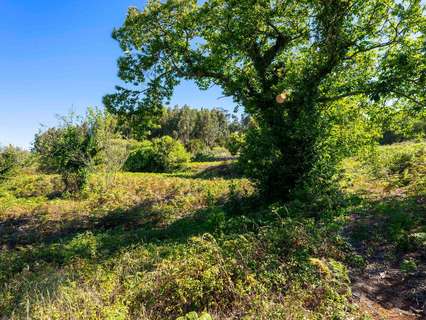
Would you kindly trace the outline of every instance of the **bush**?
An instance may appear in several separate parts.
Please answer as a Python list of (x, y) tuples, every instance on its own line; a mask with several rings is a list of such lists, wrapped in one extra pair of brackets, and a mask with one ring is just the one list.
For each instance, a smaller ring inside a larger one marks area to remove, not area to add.
[(2, 149), (0, 149), (0, 180), (3, 180), (10, 176), (19, 166), (20, 162), (20, 154), (23, 152), (18, 149), (12, 146), (9, 146)]
[(208, 161), (212, 159), (213, 155), (209, 147), (200, 139), (194, 139), (189, 141), (188, 145), (188, 149), (189, 151), (192, 155), (192, 160), (195, 161), (201, 162), (202, 161)]
[(88, 119), (93, 124), (95, 144), (98, 150), (98, 152), (94, 160), (98, 170), (102, 172), (104, 177), (104, 186), (105, 190), (108, 190), (115, 180), (117, 173), (122, 170), (125, 163), (129, 156), (131, 151), (137, 147), (138, 142), (134, 140), (124, 139), (118, 131), (118, 123), (117, 118), (106, 112), (99, 111), (96, 109), (89, 109)]
[(59, 169), (57, 161), (52, 157), (50, 156), (54, 151), (56, 143), (64, 132), (63, 128), (54, 128), (48, 128), (46, 131), (37, 133), (34, 140), (33, 146), (33, 150), (39, 157), (39, 166), (40, 170), (46, 173), (57, 173)]
[(139, 142), (132, 152), (130, 154), (124, 165), (124, 170), (132, 172), (142, 172), (149, 169), (154, 161), (153, 157), (154, 153), (152, 141), (144, 140), (146, 141)]
[(154, 159), (153, 163), (155, 171), (165, 172), (169, 172), (185, 168), (190, 160), (190, 154), (186, 150), (182, 143), (173, 139), (169, 136), (166, 136), (153, 140)]
[(245, 142), (245, 134), (241, 132), (234, 132), (229, 136), (226, 147), (233, 156), (237, 155), (240, 151)]
[(43, 170), (60, 174), (65, 187), (65, 192), (74, 193), (82, 190), (87, 182), (90, 168), (93, 164), (93, 160), (99, 151), (96, 144), (94, 123), (78, 120), (74, 118), (71, 117), (63, 119), (63, 124), (58, 128), (52, 128), (43, 133), (38, 134), (35, 139), (34, 150), (39, 156), (40, 165)]
[(131, 153), (124, 166), (126, 170), (133, 172), (140, 172), (144, 171), (153, 172), (170, 172), (185, 168), (190, 159), (190, 155), (185, 149), (182, 143), (173, 139), (169, 136), (165, 136), (160, 138), (155, 139), (151, 142), (147, 141), (142, 142), (138, 148)]

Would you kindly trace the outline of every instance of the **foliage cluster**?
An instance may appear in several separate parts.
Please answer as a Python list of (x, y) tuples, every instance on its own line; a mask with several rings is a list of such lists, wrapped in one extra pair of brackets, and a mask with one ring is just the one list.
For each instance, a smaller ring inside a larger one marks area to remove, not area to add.
[(5, 179), (16, 173), (17, 169), (22, 168), (26, 165), (28, 165), (29, 155), (28, 153), (24, 151), (10, 145), (6, 147), (0, 148), (0, 181)]
[(231, 133), (228, 139), (226, 146), (230, 153), (235, 156), (235, 155), (239, 154), (240, 151), (246, 142), (245, 141), (245, 134), (242, 132), (234, 132), (232, 133)]
[(401, 143), (380, 148), (368, 153), (361, 158), (372, 176), (377, 179), (383, 179), (387, 181), (390, 186), (403, 187), (407, 187), (413, 193), (420, 194), (424, 194), (426, 189), (426, 183), (425, 179), (426, 173), (426, 148), (424, 143)]
[(162, 136), (164, 137), (152, 139), (152, 141), (146, 140), (140, 143), (136, 149), (132, 151), (125, 163), (124, 168), (131, 172), (170, 172), (182, 169), (189, 165), (190, 155), (185, 149), (183, 144), (169, 136)]
[(38, 155), (42, 168), (46, 169), (52, 172), (60, 174), (65, 187), (64, 192), (75, 193), (82, 190), (87, 182), (89, 171), (94, 164), (93, 160), (99, 150), (95, 138), (95, 129), (94, 124), (72, 116), (63, 118), (59, 127), (49, 129), (36, 135), (34, 146), (34, 152)]
[(66, 192), (75, 193), (82, 190), (88, 181), (88, 175), (96, 168), (104, 172), (106, 188), (111, 184), (113, 177), (123, 166), (134, 146), (134, 142), (121, 139), (120, 135), (117, 131), (116, 119), (107, 113), (94, 109), (89, 109), (85, 117), (78, 117), (73, 114), (60, 118), (59, 125), (40, 132), (36, 134), (32, 151), (37, 155), (40, 168), (43, 172), (60, 174), (62, 178)]
[(381, 124), (381, 128), (383, 135), (379, 142), (382, 144), (391, 144), (410, 140), (426, 138), (426, 110), (422, 112), (416, 113), (410, 112), (409, 108), (406, 105), (396, 104), (390, 108), (384, 108), (382, 112), (377, 115)]

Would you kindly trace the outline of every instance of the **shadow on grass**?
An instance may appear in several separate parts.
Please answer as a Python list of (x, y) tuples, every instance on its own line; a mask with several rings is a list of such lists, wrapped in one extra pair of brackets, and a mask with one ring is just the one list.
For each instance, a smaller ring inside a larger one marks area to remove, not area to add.
[(241, 173), (239, 171), (236, 164), (234, 163), (228, 163), (219, 165), (216, 166), (212, 166), (205, 169), (194, 175), (193, 174), (193, 178), (198, 179), (210, 179), (215, 178), (232, 179), (241, 178), (243, 177)]
[(236, 162), (224, 162), (226, 163), (215, 164), (211, 164), (207, 166), (203, 166), (197, 170), (196, 169), (191, 172), (184, 172), (177, 174), (173, 174), (170, 176), (175, 176), (183, 178), (194, 179), (201, 179), (205, 180), (216, 179), (236, 179), (244, 177), (242, 173), (238, 170)]
[[(112, 211), (101, 217), (93, 218), (74, 219), (64, 222), (44, 222), (36, 217), (30, 218), (9, 219), (0, 223), (0, 297), (3, 285), (7, 288), (10, 279), (30, 270), (33, 275), (29, 273), (23, 276), (31, 279), (42, 278), (49, 283), (47, 288), (52, 295), (62, 282), (73, 276), (59, 271), (64, 267), (70, 264), (77, 259), (83, 259), (94, 265), (99, 264), (137, 245), (165, 245), (186, 243), (190, 237), (200, 235), (207, 232), (214, 233), (226, 213), (221, 206), (214, 204), (210, 207), (194, 211), (186, 216), (168, 223), (162, 212), (154, 210), (146, 203), (142, 203), (128, 210), (118, 210)], [(17, 288), (11, 301), (0, 303), (0, 309), (5, 308), (4, 312), (8, 315), (23, 301), (27, 288)], [(39, 266), (45, 266), (41, 270)]]
[[(100, 217), (83, 216), (61, 221), (53, 220), (44, 221), (43, 216), (34, 215), (20, 218), (11, 218), (4, 220), (0, 223), (0, 282), (4, 281), (26, 268), (32, 269), (41, 263), (49, 263), (54, 268), (66, 265), (77, 258), (86, 259), (95, 263), (101, 263), (128, 248), (140, 244), (173, 244), (186, 243), (190, 237), (207, 233), (215, 233), (219, 225), (228, 213), (226, 207), (223, 203), (213, 203), (209, 207), (197, 210), (183, 217), (170, 221), (168, 216), (154, 208), (151, 202), (143, 202), (127, 210), (114, 210)], [(95, 242), (95, 250), (91, 247)]]

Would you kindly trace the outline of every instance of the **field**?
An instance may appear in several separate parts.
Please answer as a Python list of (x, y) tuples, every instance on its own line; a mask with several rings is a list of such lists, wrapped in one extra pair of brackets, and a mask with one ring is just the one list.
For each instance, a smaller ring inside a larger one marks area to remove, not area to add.
[(267, 207), (256, 206), (254, 186), (236, 173), (233, 162), (192, 163), (190, 170), (174, 174), (119, 173), (110, 184), (100, 173), (92, 175), (86, 192), (79, 198), (62, 197), (59, 192), (58, 176), (37, 174), (29, 169), (0, 186), (0, 315), (5, 319), (125, 319), (209, 319), (208, 313), (214, 319), (385, 319), (415, 319), (426, 310), (426, 149), (425, 143), (406, 143), (383, 147), (365, 157), (347, 159), (343, 162), (339, 203), (314, 215), (305, 213), (308, 204), (295, 202)]

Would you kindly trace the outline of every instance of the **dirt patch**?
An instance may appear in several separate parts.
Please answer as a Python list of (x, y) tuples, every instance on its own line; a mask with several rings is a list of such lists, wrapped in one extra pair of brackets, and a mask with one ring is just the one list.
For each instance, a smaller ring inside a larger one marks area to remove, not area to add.
[[(381, 216), (379, 222), (377, 216), (353, 215), (352, 220), (345, 232), (351, 242), (354, 251), (365, 259), (364, 268), (351, 268), (350, 273), (354, 302), (359, 306), (360, 310), (374, 319), (392, 319), (399, 320), (426, 319), (426, 261), (421, 252), (401, 252), (392, 244), (388, 242), (376, 232), (376, 228), (385, 222)], [(420, 262), (413, 271), (402, 270), (401, 265), (402, 261), (411, 260), (412, 259)], [(360, 240), (353, 236), (361, 226), (364, 233), (369, 233), (368, 239)]]
[(420, 271), (407, 275), (400, 270), (388, 265), (375, 263), (368, 263), (363, 272), (352, 272), (352, 288), (354, 299), (360, 307), (360, 309), (368, 314), (374, 319), (426, 319), (426, 305), (424, 300), (426, 291), (426, 271)]

